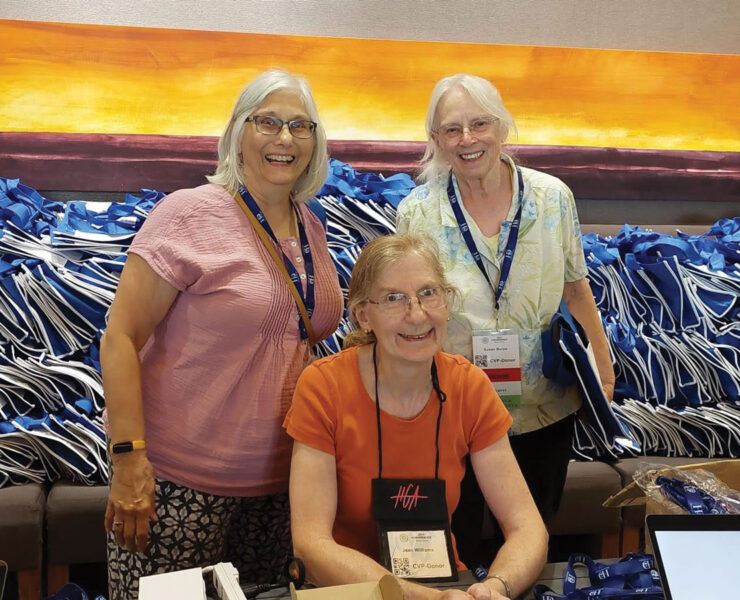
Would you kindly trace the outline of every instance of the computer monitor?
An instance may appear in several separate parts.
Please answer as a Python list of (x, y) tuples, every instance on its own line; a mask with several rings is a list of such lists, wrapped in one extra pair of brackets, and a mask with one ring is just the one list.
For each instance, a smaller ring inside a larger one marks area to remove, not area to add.
[(646, 517), (646, 526), (652, 542), (655, 556), (663, 587), (666, 600), (683, 600), (737, 598), (740, 591), (740, 515), (695, 515), (651, 514)]

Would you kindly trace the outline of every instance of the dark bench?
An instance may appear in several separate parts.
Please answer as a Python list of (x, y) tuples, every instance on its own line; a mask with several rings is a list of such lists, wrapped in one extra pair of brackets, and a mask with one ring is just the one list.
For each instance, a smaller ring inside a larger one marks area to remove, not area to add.
[(42, 579), (43, 519), (44, 517), (45, 493), (42, 485), (33, 483), (0, 489), (0, 558), (8, 564), (9, 570), (17, 573), (19, 600), (37, 600), (41, 599)]

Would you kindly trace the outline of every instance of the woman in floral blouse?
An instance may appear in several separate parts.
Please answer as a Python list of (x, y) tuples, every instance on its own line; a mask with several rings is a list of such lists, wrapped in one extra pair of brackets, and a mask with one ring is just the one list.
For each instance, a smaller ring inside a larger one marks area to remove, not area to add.
[[(493, 84), (474, 75), (458, 74), (439, 80), (433, 91), (426, 120), (428, 142), (419, 179), (420, 183), (399, 206), (397, 225), (399, 233), (425, 231), (438, 241), (447, 279), (461, 291), (461, 301), (452, 314), (445, 350), (473, 360), (474, 337), (481, 348), (497, 331), (506, 346), (502, 355), (512, 368), (488, 372), (514, 419), (510, 441), (534, 498), (546, 523), (553, 517), (559, 505), (571, 454), (574, 414), (580, 405), (577, 389), (565, 389), (543, 377), (541, 337), (563, 298), (574, 317), (582, 323), (591, 341), (606, 398), (613, 396), (614, 374), (602, 325), (586, 277), (587, 273), (573, 194), (560, 179), (516, 164), (501, 148), (515, 125)], [(498, 544), (480, 540), (483, 501), (473, 478), (468, 478), (453, 524), (462, 560), (468, 564), (488, 564)], [(485, 368), (497, 356), (476, 353), (476, 363)]]

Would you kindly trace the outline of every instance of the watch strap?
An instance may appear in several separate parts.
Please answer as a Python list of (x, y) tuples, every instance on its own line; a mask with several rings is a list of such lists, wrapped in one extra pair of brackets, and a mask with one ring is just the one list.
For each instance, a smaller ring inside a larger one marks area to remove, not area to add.
[(137, 450), (142, 450), (146, 448), (146, 444), (144, 440), (132, 440), (128, 441), (124, 441), (110, 444), (109, 449), (110, 454), (121, 454), (131, 452)]

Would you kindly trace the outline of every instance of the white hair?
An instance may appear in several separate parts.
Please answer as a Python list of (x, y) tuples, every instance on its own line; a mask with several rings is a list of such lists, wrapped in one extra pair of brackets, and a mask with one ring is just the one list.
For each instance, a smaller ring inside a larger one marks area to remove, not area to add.
[(325, 182), (328, 172), (328, 156), (326, 134), (317, 109), (310, 87), (304, 79), (282, 70), (270, 70), (259, 75), (244, 88), (238, 97), (231, 116), (219, 140), (218, 147), (218, 163), (215, 173), (207, 178), (211, 183), (221, 185), (231, 192), (237, 191), (240, 184), (245, 184), (240, 157), (242, 136), (245, 122), (270, 94), (279, 91), (293, 91), (299, 96), (310, 119), (316, 123), (313, 154), (306, 170), (297, 180), (292, 191), (296, 201), (310, 200), (319, 190)]
[(438, 150), (431, 135), (438, 129), (437, 110), (440, 102), (450, 90), (457, 87), (464, 89), (486, 114), (497, 119), (501, 144), (506, 141), (511, 130), (516, 132), (516, 126), (512, 117), (505, 107), (498, 91), (489, 80), (473, 75), (461, 73), (446, 77), (437, 82), (432, 93), (425, 123), (425, 127), (428, 139), (424, 155), (421, 160), (421, 169), (417, 179), (421, 184), (447, 175), (451, 167)]

